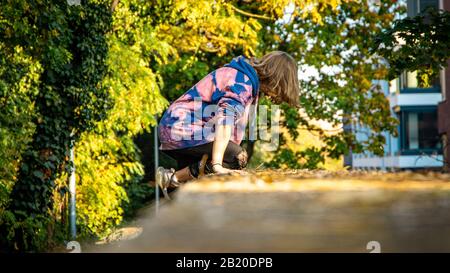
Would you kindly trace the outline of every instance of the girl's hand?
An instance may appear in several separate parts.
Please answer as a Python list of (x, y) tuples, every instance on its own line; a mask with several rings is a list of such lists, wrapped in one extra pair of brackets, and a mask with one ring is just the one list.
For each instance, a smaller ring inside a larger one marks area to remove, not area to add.
[(216, 174), (244, 174), (247, 172), (240, 170), (235, 170), (226, 168), (221, 165), (217, 164), (216, 164), (212, 166), (213, 172)]
[(216, 164), (212, 166), (212, 169), (215, 174), (225, 174), (232, 173), (232, 170), (224, 167), (222, 165)]

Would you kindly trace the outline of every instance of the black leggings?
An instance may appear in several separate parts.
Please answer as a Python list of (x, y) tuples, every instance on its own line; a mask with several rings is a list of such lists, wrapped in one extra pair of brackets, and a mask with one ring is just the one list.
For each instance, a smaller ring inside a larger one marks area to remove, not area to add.
[[(211, 164), (212, 154), (213, 142), (197, 146), (180, 149), (172, 150), (164, 150), (162, 151), (177, 161), (178, 169), (181, 169), (189, 165), (190, 172), (194, 177), (198, 177), (199, 171), (199, 163), (201, 159), (204, 154), (208, 154), (208, 159), (207, 163), (205, 167), (205, 174), (212, 173), (212, 168)], [(222, 166), (226, 168), (233, 169), (243, 169), (247, 164), (248, 158), (247, 151), (236, 143), (230, 141), (227, 146), (224, 154)]]

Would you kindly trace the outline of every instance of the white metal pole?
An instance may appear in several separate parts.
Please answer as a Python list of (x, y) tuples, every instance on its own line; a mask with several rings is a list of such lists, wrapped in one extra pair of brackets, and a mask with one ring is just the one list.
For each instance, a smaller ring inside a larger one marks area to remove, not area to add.
[(76, 239), (76, 189), (75, 170), (74, 153), (74, 149), (73, 146), (70, 150), (70, 164), (71, 164), (69, 180), (69, 190), (70, 196), (69, 203), (69, 207), (70, 213), (69, 211), (70, 231), (71, 237), (72, 239)]
[[(70, 150), (70, 155), (69, 162), (70, 160), (71, 167), (69, 175), (69, 191), (70, 195), (69, 204), (69, 218), (70, 232), (72, 239), (76, 239), (76, 190), (75, 171), (74, 154), (74, 150), (73, 146)], [(67, 0), (68, 5), (71, 6), (77, 6), (81, 5), (81, 1), (79, 0)], [(71, 137), (74, 136), (72, 132)]]
[[(159, 188), (156, 182), (156, 172), (159, 165), (159, 159), (158, 140), (158, 125), (157, 122), (155, 126), (154, 129), (154, 165), (155, 185), (155, 199), (156, 207), (155, 205), (156, 213), (158, 213), (159, 207)], [(155, 120), (157, 121), (157, 115), (155, 115)]]

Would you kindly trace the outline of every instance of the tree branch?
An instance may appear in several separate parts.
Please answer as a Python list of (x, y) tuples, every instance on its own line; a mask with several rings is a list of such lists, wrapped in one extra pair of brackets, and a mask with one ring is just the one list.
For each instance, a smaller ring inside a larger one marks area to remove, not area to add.
[(236, 7), (232, 5), (227, 3), (226, 5), (230, 7), (232, 9), (238, 13), (239, 13), (246, 16), (259, 19), (269, 20), (273, 21), (275, 19), (273, 18), (262, 15), (253, 14), (242, 10), (237, 8)]
[(113, 0), (112, 4), (111, 5), (111, 12), (115, 12), (114, 11), (116, 7), (119, 2), (119, 0)]

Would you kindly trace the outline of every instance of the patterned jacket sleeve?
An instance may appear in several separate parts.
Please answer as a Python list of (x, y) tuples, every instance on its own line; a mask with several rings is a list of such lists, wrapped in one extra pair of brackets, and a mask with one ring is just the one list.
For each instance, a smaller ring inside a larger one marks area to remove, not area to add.
[(218, 108), (217, 115), (219, 124), (230, 125), (235, 125), (238, 119), (242, 117), (244, 113), (246, 105), (251, 101), (252, 97), (252, 88), (251, 84), (244, 83), (240, 82), (236, 82), (231, 85), (227, 85), (222, 91), (221, 89), (219, 95), (220, 97), (217, 102)]

